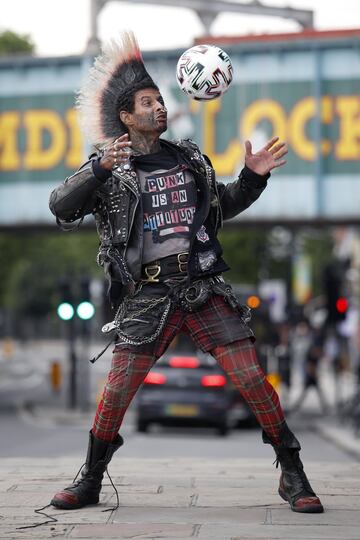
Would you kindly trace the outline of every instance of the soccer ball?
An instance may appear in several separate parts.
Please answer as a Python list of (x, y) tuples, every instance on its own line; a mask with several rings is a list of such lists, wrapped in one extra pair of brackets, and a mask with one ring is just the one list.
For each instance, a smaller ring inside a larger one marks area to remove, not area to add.
[(196, 100), (210, 100), (218, 98), (228, 89), (233, 77), (233, 70), (231, 61), (227, 53), (218, 47), (213, 45), (206, 45), (205, 44), (195, 46), (185, 51), (178, 60), (176, 72), (176, 77), (179, 87), (190, 97)]

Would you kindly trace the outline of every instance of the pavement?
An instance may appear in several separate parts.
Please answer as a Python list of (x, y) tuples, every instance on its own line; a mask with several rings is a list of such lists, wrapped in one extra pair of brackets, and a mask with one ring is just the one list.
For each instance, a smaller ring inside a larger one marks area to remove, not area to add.
[[(325, 507), (325, 514), (306, 515), (292, 512), (287, 504), (277, 494), (279, 471), (267, 459), (221, 459), (177, 458), (145, 459), (115, 456), (108, 469), (119, 493), (120, 505), (115, 511), (116, 496), (109, 480), (105, 478), (100, 504), (73, 511), (61, 511), (52, 507), (45, 509), (46, 513), (57, 521), (52, 522), (46, 516), (34, 513), (35, 509), (46, 506), (55, 492), (72, 482), (74, 475), (81, 464), (78, 457), (63, 457), (54, 459), (22, 458), (3, 458), (0, 462), (0, 540), (23, 539), (79, 538), (84, 539), (155, 539), (258, 540), (263, 539), (310, 540), (327, 539), (360, 540), (360, 439), (356, 438), (348, 423), (339, 423), (334, 417), (322, 418), (313, 416), (312, 428), (352, 455), (355, 460), (339, 463), (306, 461), (306, 473)], [(31, 411), (36, 417), (53, 425), (71, 424), (88, 426), (89, 416), (80, 412), (75, 415), (59, 409), (45, 410), (41, 408)]]
[(307, 463), (307, 473), (315, 490), (321, 498), (325, 508), (324, 514), (301, 514), (292, 512), (276, 493), (279, 472), (269, 461), (249, 459), (207, 460), (190, 458), (146, 459), (114, 458), (108, 469), (119, 492), (120, 504), (119, 509), (107, 511), (116, 503), (116, 497), (109, 480), (104, 481), (100, 504), (74, 511), (62, 511), (51, 507), (44, 510), (57, 521), (31, 528), (21, 529), (21, 527), (43, 523), (49, 518), (34, 513), (34, 509), (47, 505), (53, 494), (73, 479), (69, 476), (74, 470), (74, 458), (63, 458), (51, 460), (6, 458), (0, 462), (0, 540), (57, 538), (106, 539), (167, 539), (246, 540), (273, 539), (300, 540), (334, 539), (359, 540), (360, 534), (359, 491), (360, 463)]
[[(359, 434), (356, 434), (354, 427), (346, 420), (334, 417), (320, 418), (312, 424), (312, 429), (313, 429), (324, 438), (332, 442), (337, 446), (352, 456), (355, 460), (360, 461), (360, 438)], [(360, 533), (359, 538), (360, 540)]]

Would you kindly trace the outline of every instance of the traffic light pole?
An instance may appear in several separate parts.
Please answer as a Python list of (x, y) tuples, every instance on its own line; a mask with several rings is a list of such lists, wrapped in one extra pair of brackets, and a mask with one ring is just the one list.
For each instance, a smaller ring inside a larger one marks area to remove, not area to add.
[(68, 324), (68, 334), (69, 356), (69, 408), (74, 410), (77, 406), (77, 361), (75, 345), (75, 320), (73, 317)]
[(81, 320), (80, 323), (81, 328), (80, 330), (81, 348), (80, 359), (77, 372), (79, 385), (78, 388), (79, 393), (78, 398), (78, 402), (79, 408), (83, 411), (89, 411), (90, 407), (90, 400), (91, 396), (90, 393), (91, 389), (90, 380), (90, 365), (89, 361), (90, 355), (91, 325), (91, 321)]

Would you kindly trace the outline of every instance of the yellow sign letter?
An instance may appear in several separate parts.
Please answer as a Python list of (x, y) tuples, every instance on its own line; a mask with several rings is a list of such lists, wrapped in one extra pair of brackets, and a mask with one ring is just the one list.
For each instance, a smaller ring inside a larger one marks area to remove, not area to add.
[(66, 157), (65, 163), (68, 168), (78, 168), (81, 164), (83, 160), (83, 141), (80, 130), (78, 122), (78, 118), (77, 111), (73, 108), (66, 111), (66, 115), (65, 116), (67, 125), (69, 126), (69, 146), (68, 151)]
[(258, 124), (262, 120), (268, 120), (272, 124), (273, 130), (272, 136), (278, 136), (282, 141), (286, 141), (286, 116), (282, 107), (278, 102), (268, 99), (261, 99), (253, 102), (245, 111), (242, 117), (241, 126), (241, 135), (244, 140), (251, 138)]
[(17, 146), (17, 138), (20, 121), (20, 116), (19, 112), (13, 111), (8, 111), (0, 114), (0, 171), (12, 171), (20, 169), (20, 157)]
[(335, 148), (335, 155), (340, 160), (360, 160), (360, 97), (356, 96), (338, 96), (336, 102), (336, 110), (339, 115), (340, 123), (339, 127), (340, 137)]
[[(63, 158), (66, 146), (66, 133), (61, 116), (56, 111), (43, 109), (41, 110), (29, 110), (24, 113), (24, 123), (27, 134), (27, 141), (26, 152), (24, 158), (24, 165), (26, 169), (33, 170), (44, 170), (54, 168)], [(50, 137), (50, 142), (46, 148), (43, 140), (46, 131)]]
[[(309, 161), (314, 161), (317, 153), (317, 147), (315, 142), (307, 137), (306, 132), (306, 127), (309, 121), (316, 116), (316, 101), (314, 97), (310, 96), (297, 102), (292, 111), (289, 120), (289, 134), (293, 149), (300, 158)], [(321, 100), (321, 107), (320, 114), (322, 123), (330, 124), (332, 117), (332, 104), (330, 96), (324, 96)], [(330, 141), (325, 139), (321, 141), (321, 154), (328, 154), (331, 149), (331, 145)]]

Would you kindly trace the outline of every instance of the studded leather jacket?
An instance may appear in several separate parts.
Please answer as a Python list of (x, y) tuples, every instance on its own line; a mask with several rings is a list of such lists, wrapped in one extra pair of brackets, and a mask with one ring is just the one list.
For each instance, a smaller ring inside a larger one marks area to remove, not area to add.
[[(98, 264), (103, 267), (109, 282), (109, 294), (112, 305), (116, 307), (141, 276), (143, 237), (143, 220), (140, 188), (134, 164), (131, 159), (127, 169), (123, 164), (112, 171), (112, 175), (105, 180), (101, 180), (94, 175), (93, 162), (99, 156), (93, 155), (80, 169), (52, 192), (50, 196), (50, 208), (60, 226), (66, 229), (67, 225), (83, 218), (89, 213), (94, 215), (100, 241), (98, 257)], [(177, 154), (179, 162), (187, 166), (194, 177), (197, 188), (197, 205), (190, 233), (190, 243), (188, 267), (189, 279), (218, 275), (229, 268), (222, 258), (222, 249), (217, 237), (217, 233), (224, 219), (230, 219), (247, 208), (258, 198), (265, 187), (269, 176), (260, 176), (245, 167), (236, 181), (225, 185), (216, 181), (215, 172), (206, 156), (202, 155), (196, 144), (190, 140), (171, 142), (161, 139), (161, 144)]]

